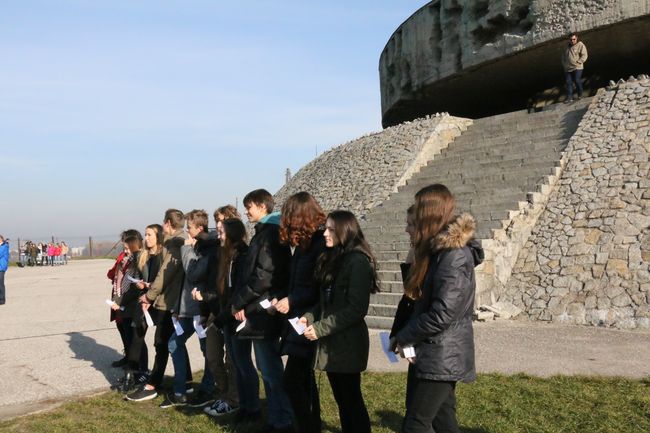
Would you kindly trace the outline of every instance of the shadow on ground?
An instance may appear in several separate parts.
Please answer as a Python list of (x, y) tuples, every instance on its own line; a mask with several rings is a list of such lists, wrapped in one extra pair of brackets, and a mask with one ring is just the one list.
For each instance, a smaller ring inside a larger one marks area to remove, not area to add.
[(74, 359), (77, 359), (91, 362), (93, 368), (103, 374), (107, 381), (112, 384), (116, 382), (117, 379), (123, 375), (123, 370), (111, 367), (111, 363), (121, 358), (124, 355), (111, 347), (96, 343), (95, 339), (84, 335), (78, 332), (71, 332), (66, 334), (70, 338), (68, 343), (70, 348), (75, 354)]

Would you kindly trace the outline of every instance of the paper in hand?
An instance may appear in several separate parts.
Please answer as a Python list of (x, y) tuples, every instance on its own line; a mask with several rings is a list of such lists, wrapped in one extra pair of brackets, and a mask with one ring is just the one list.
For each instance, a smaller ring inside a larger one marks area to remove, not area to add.
[(262, 308), (267, 309), (271, 307), (272, 305), (271, 303), (267, 298), (259, 303)]
[(142, 279), (136, 279), (131, 276), (132, 275), (126, 274), (126, 277), (129, 282), (137, 284), (143, 281)]
[(390, 338), (388, 332), (380, 332), (379, 335), (383, 351), (388, 359), (392, 363), (396, 363), (399, 361), (395, 353), (390, 350)]
[(144, 312), (144, 317), (146, 322), (149, 327), (153, 327), (154, 325), (154, 323), (149, 312), (147, 311)]
[[(109, 304), (109, 307), (112, 307), (115, 302), (111, 300), (107, 299), (105, 301), (108, 306)], [(120, 311), (124, 311), (125, 309), (125, 307), (124, 306), (120, 306)]]
[(184, 331), (181, 325), (178, 321), (176, 317), (172, 316), (172, 320), (175, 331), (177, 336), (181, 336), (184, 332)]
[(206, 333), (205, 329), (201, 324), (201, 316), (196, 314), (193, 318), (193, 325), (200, 340), (201, 339), (206, 338)]
[(246, 325), (246, 320), (242, 321), (238, 326), (237, 325), (236, 332), (240, 332)]
[(403, 352), (405, 358), (409, 359), (411, 358), (415, 358), (416, 356), (415, 350), (413, 346), (407, 346), (402, 348), (402, 352)]
[(299, 318), (295, 316), (295, 318), (288, 319), (288, 320), (298, 335), (303, 335), (306, 329), (305, 325), (299, 322)]

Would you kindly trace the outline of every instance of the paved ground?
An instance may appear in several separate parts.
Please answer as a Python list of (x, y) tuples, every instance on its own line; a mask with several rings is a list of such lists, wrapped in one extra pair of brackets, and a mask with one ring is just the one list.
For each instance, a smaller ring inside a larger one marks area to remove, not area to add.
[[(7, 304), (0, 308), (0, 405), (0, 420), (49, 407), (63, 400), (106, 390), (120, 375), (121, 371), (110, 367), (111, 362), (121, 357), (121, 343), (115, 327), (108, 322), (108, 308), (103, 301), (110, 295), (110, 284), (104, 275), (113, 262), (105, 260), (71, 262), (68, 266), (49, 268), (10, 268), (6, 275)], [(582, 327), (535, 324), (524, 322), (494, 322), (476, 325), (477, 365), (480, 372), (525, 373), (541, 376), (560, 374), (615, 375), (636, 378), (650, 376), (650, 332), (610, 330)], [(372, 332), (372, 343), (370, 369), (377, 371), (406, 371), (406, 361), (390, 365), (380, 350), (376, 333)], [(192, 367), (197, 370), (203, 367), (197, 339), (193, 338), (189, 344)], [(174, 373), (169, 361), (168, 374)], [(151, 348), (152, 335), (147, 336)]]

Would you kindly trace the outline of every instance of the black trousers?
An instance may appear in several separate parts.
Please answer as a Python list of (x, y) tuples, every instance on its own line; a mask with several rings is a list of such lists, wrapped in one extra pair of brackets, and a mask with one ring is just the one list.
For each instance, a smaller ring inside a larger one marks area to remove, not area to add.
[[(149, 384), (159, 388), (162, 384), (169, 356), (169, 352), (168, 343), (171, 336), (174, 331), (171, 312), (158, 310), (150, 308), (149, 311), (156, 326), (154, 338), (155, 355), (154, 364), (151, 373)], [(189, 358), (186, 353), (186, 362), (187, 370), (186, 377), (187, 381), (192, 381), (192, 376)]]
[(147, 330), (147, 325), (145, 324), (132, 327), (132, 320), (127, 335), (128, 344), (127, 357), (128, 362), (127, 367), (130, 371), (138, 371), (142, 373), (146, 373), (148, 369), (148, 349), (146, 345), (145, 338)]
[(333, 394), (338, 406), (342, 433), (371, 433), (369, 417), (361, 391), (361, 373), (340, 373), (326, 372), (332, 389)]
[(320, 405), (319, 396), (314, 373), (312, 366), (313, 359), (293, 355), (289, 355), (287, 359), (283, 376), (283, 385), (291, 403), (295, 418), (296, 429), (298, 433), (321, 433)]
[(402, 428), (402, 433), (459, 433), (456, 417), (456, 407), (455, 390), (456, 382), (443, 382), (415, 378), (414, 369), (410, 365), (408, 375), (406, 399), (406, 413)]

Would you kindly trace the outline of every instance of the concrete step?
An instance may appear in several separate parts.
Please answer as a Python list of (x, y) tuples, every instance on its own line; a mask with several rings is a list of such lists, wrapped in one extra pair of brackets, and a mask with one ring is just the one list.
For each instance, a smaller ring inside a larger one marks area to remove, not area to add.
[(398, 306), (378, 304), (370, 304), (367, 314), (371, 316), (388, 317), (394, 317)]
[(367, 315), (365, 319), (367, 326), (372, 329), (378, 329), (387, 330), (391, 329), (393, 323), (394, 317), (387, 317), (373, 316)]
[(386, 282), (380, 281), (380, 292), (385, 293), (391, 293), (402, 294), (403, 292), (403, 284), (400, 282)]
[(397, 306), (402, 297), (402, 293), (386, 293), (378, 292), (380, 293), (371, 294), (370, 299), (370, 304), (377, 304), (390, 305)]

